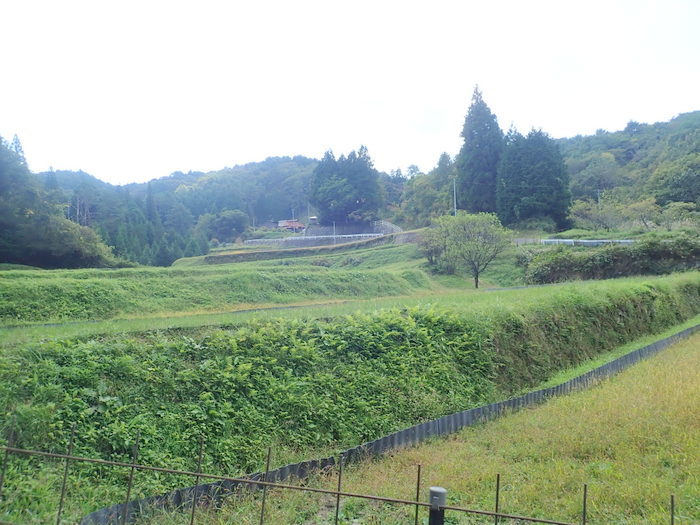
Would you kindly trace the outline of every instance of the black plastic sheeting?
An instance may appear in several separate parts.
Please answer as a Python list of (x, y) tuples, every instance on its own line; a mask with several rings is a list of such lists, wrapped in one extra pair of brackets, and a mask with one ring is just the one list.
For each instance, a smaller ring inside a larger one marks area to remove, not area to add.
[[(391, 450), (414, 446), (432, 437), (448, 435), (468, 426), (497, 418), (503, 414), (542, 403), (549, 399), (586, 388), (651, 356), (700, 330), (699, 324), (671, 336), (634, 351), (604, 365), (559, 385), (531, 392), (521, 396), (444, 416), (437, 419), (419, 424), (341, 452), (344, 464), (357, 463), (369, 457), (379, 456)], [(261, 486), (237, 481), (219, 481), (175, 490), (171, 493), (130, 501), (126, 506), (126, 522), (133, 522), (152, 512), (191, 508), (193, 500), (199, 505), (208, 504), (217, 506), (227, 496), (257, 490)], [(304, 480), (314, 472), (334, 467), (337, 463), (334, 456), (287, 465), (269, 472), (266, 481), (280, 483), (293, 478)], [(121, 523), (125, 505), (121, 503), (91, 513), (81, 520), (81, 525), (117, 525)], [(262, 473), (258, 472), (240, 478), (254, 481), (262, 479)]]

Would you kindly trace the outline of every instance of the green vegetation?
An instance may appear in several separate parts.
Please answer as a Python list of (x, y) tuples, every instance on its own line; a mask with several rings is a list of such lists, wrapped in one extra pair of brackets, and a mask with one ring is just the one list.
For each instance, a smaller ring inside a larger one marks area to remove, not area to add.
[(680, 236), (673, 238), (661, 239), (654, 237), (648, 237), (630, 245), (613, 244), (595, 248), (574, 248), (565, 246), (547, 250), (531, 251), (530, 256), (522, 257), (527, 282), (539, 284), (568, 281), (576, 279), (607, 279), (621, 276), (662, 274), (700, 268), (700, 238), (687, 236)]
[[(478, 101), (473, 101), (465, 123), (465, 132), (470, 129), (476, 136), (466, 139), (455, 166), (447, 153), (441, 156), (437, 167), (425, 175), (420, 174), (407, 181), (400, 207), (394, 214), (400, 224), (427, 226), (433, 218), (450, 213), (452, 206), (452, 186), (454, 178), (464, 179), (465, 158), (474, 164), (469, 181), (479, 185), (484, 203), (496, 198), (496, 206), (485, 211), (497, 211), (504, 224), (518, 223), (519, 228), (535, 227), (553, 232), (564, 227), (570, 191), (574, 199), (570, 217), (579, 227), (598, 230), (631, 229), (642, 231), (658, 228), (697, 227), (699, 177), (698, 154), (700, 147), (700, 111), (682, 114), (670, 121), (653, 124), (630, 123), (623, 131), (611, 132), (600, 130), (593, 136), (581, 136), (553, 141), (535, 131), (524, 137), (513, 131), (506, 138), (506, 146), (498, 150), (497, 123), (479, 94)], [(457, 202), (458, 208), (476, 210), (467, 189), (459, 191)], [(500, 152), (497, 185), (491, 161)], [(567, 170), (562, 173), (559, 155), (552, 147), (556, 141)], [(465, 157), (470, 147), (473, 151)], [(541, 167), (539, 161), (546, 161)]]
[(333, 224), (336, 220), (339, 224), (348, 222), (355, 223), (367, 222), (377, 218), (377, 214), (382, 202), (382, 194), (380, 189), (378, 172), (374, 169), (366, 148), (362, 145), (358, 152), (353, 151), (347, 156), (341, 155), (337, 160), (331, 151), (327, 152), (314, 171), (311, 179), (310, 200), (318, 210), (321, 223), (328, 225)]
[(569, 221), (567, 217), (570, 205), (569, 179), (563, 159), (556, 142), (540, 130), (532, 130), (525, 136), (512, 129), (506, 136), (502, 156), (499, 164), (496, 194), (498, 216), (504, 224), (529, 224), (535, 221), (544, 222), (551, 229), (561, 229), (567, 226)]
[[(453, 294), (435, 298), (433, 306), (394, 309), (336, 317), (296, 320), (284, 317), (243, 323), (227, 329), (180, 330), (42, 341), (5, 348), (0, 358), (0, 399), (5, 429), (10, 423), (8, 415), (16, 417), (19, 446), (61, 451), (66, 449), (71, 423), (78, 423), (77, 453), (84, 455), (126, 459), (137, 430), (142, 436), (141, 457), (144, 462), (192, 469), (199, 435), (207, 435), (205, 471), (231, 473), (259, 468), (265, 445), (274, 445), (279, 462), (321, 453), (369, 439), (413, 423), (478, 404), (539, 383), (561, 369), (644, 334), (656, 332), (696, 315), (700, 310), (700, 273), (690, 273), (666, 278), (583, 284), (478, 295)], [(10, 497), (4, 504), (3, 520), (40, 521), (55, 511), (55, 499), (47, 494), (60, 472), (47, 470), (36, 476), (37, 463), (15, 458), (7, 480)], [(96, 469), (84, 468), (71, 483), (71, 495), (80, 490), (81, 498), (73, 498), (72, 515), (119, 500), (114, 495), (125, 480), (121, 472), (102, 473), (100, 485), (86, 490), (83, 479), (97, 476)], [(186, 481), (145, 474), (137, 476), (136, 495), (151, 494)], [(45, 497), (35, 500), (36, 479), (42, 479)]]
[(322, 255), (362, 249), (394, 243), (407, 233), (387, 235), (354, 242), (320, 246), (282, 249), (244, 249), (237, 247), (233, 250), (225, 250), (202, 257), (179, 260), (174, 262), (173, 266), (208, 264), (222, 264), (238, 262), (270, 260), (294, 257), (306, 257), (316, 255)]
[(49, 202), (46, 193), (40, 185), (36, 176), (29, 171), (17, 136), (11, 146), (0, 136), (0, 233), (0, 262), (49, 268), (110, 267), (124, 265), (123, 261), (118, 261), (94, 231), (64, 218), (61, 209)]
[[(319, 214), (324, 222), (335, 221), (343, 225), (378, 217), (389, 218), (404, 227), (427, 227), (433, 219), (453, 212), (453, 183), (457, 190), (457, 207), (465, 210), (496, 212), (505, 225), (553, 232), (572, 224), (600, 235), (597, 231), (624, 230), (637, 233), (659, 229), (698, 228), (698, 161), (700, 112), (687, 113), (667, 122), (648, 125), (631, 122), (625, 130), (613, 133), (600, 131), (593, 136), (554, 140), (539, 130), (523, 136), (512, 129), (505, 138), (479, 91), (475, 90), (462, 133), (465, 143), (455, 159), (443, 152), (436, 167), (424, 176), (412, 165), (406, 178), (399, 170), (387, 174), (375, 172), (365, 148), (336, 159), (330, 154), (322, 161), (301, 157), (279, 157), (207, 173), (177, 173), (148, 183), (114, 187), (82, 172), (53, 171), (36, 175), (28, 173), (18, 141), (4, 145), (0, 174), (3, 181), (3, 234), (0, 243), (0, 261), (44, 267), (111, 266), (118, 264), (105, 245), (119, 258), (149, 265), (167, 266), (179, 258), (204, 255), (218, 243), (265, 233), (283, 219)], [(569, 210), (571, 194), (576, 199)]]
[(455, 160), (455, 173), (459, 187), (459, 207), (473, 213), (486, 212), (496, 212), (497, 188), (497, 173), (501, 155), (504, 147), (503, 134), (494, 115), (484, 101), (481, 92), (475, 87), (461, 134), (464, 141), (459, 153)]
[(392, 268), (383, 268), (383, 262), (416, 248), (409, 246), (389, 246), (384, 250), (366, 253), (359, 252), (352, 257), (340, 255), (299, 261), (287, 260), (250, 264), (158, 269), (153, 268), (110, 270), (9, 271), (0, 273), (0, 324), (14, 324), (63, 320), (90, 320), (129, 316), (142, 316), (168, 312), (197, 312), (238, 309), (255, 304), (285, 304), (319, 299), (360, 298), (405, 295), (432, 287), (429, 277), (414, 265), (401, 263)]
[(474, 279), (475, 288), (479, 288), (479, 277), (499, 255), (511, 245), (511, 233), (503, 227), (495, 214), (489, 213), (466, 214), (462, 212), (454, 216), (443, 216), (435, 221), (435, 226), (423, 232), (421, 236), (421, 248), (431, 266), (439, 271), (450, 274), (460, 269), (466, 270)]
[(7, 263), (0, 263), (0, 271), (11, 270), (40, 270), (41, 268), (31, 266), (27, 265)]
[[(112, 186), (82, 172), (59, 171), (39, 174), (54, 204), (67, 208), (69, 219), (97, 231), (107, 244), (120, 256), (139, 263), (166, 266), (180, 257), (207, 254), (207, 238), (222, 241), (230, 238), (248, 223), (255, 225), (288, 218), (292, 209), (306, 209), (308, 201), (306, 194), (311, 173), (317, 164), (317, 160), (298, 156), (269, 158), (264, 161), (206, 173), (196, 172), (178, 172), (145, 184), (131, 184), (121, 187)], [(236, 212), (245, 214), (245, 219), (240, 218)]]
[(630, 122), (624, 130), (616, 132), (599, 131), (593, 136), (579, 136), (558, 141), (566, 160), (572, 184), (573, 198), (597, 200), (598, 192), (613, 190), (621, 194), (629, 194), (635, 201), (651, 195), (661, 205), (674, 201), (687, 202), (696, 202), (699, 197), (700, 185), (698, 177), (698, 152), (700, 148), (700, 110), (680, 115), (668, 122), (645, 124)]
[(412, 226), (425, 226), (437, 217), (447, 214), (453, 206), (475, 213), (483, 212), (497, 213), (502, 224), (553, 231), (566, 227), (569, 222), (567, 216), (571, 198), (567, 171), (557, 143), (541, 130), (533, 130), (525, 137), (512, 128), (505, 138), (494, 116), (484, 101), (481, 92), (475, 88), (462, 133), (464, 143), (453, 164), (448, 154), (441, 155), (437, 167), (426, 176), (415, 177), (406, 183), (400, 210), (396, 214), (396, 219)]
[[(588, 483), (588, 519), (590, 523), (640, 524), (657, 525), (670, 523), (670, 494), (676, 494), (675, 524), (696, 523), (700, 518), (700, 507), (697, 496), (700, 447), (700, 428), (695, 408), (700, 401), (700, 334), (592, 389), (550, 401), (546, 405), (462, 431), (454, 436), (395, 453), (387, 458), (344, 469), (343, 489), (350, 492), (404, 499), (415, 498), (416, 464), (422, 465), (422, 501), (427, 501), (427, 486), (448, 487), (448, 504), (486, 510), (493, 510), (496, 473), (501, 475), (501, 512), (576, 522), (580, 521), (582, 485)], [(268, 492), (267, 520), (277, 523), (331, 523), (334, 516), (323, 511), (326, 501), (317, 496), (289, 491)], [(379, 504), (344, 497), (341, 503), (341, 524), (356, 519), (363, 523), (401, 524), (412, 523), (414, 510), (406, 506)], [(198, 515), (204, 524), (236, 523), (253, 525), (259, 517), (259, 498), (232, 502), (221, 510)], [(450, 523), (493, 523), (493, 519), (470, 517), (456, 513), (446, 513)], [(313, 479), (311, 485), (334, 490), (338, 479), (330, 476)], [(169, 514), (154, 523), (186, 523), (184, 515)]]

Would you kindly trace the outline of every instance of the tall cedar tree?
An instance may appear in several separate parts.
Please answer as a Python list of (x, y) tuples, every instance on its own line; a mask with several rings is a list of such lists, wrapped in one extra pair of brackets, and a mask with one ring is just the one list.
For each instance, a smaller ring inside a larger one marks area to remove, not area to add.
[(497, 214), (502, 223), (508, 225), (516, 223), (519, 219), (518, 206), (520, 199), (527, 191), (527, 182), (524, 177), (524, 161), (525, 137), (511, 127), (505, 138), (505, 145), (498, 168), (497, 183)]
[(346, 157), (341, 155), (337, 160), (329, 150), (314, 171), (311, 180), (311, 202), (318, 210), (321, 223), (330, 224), (335, 221), (344, 223), (351, 222), (365, 222), (375, 219), (383, 200), (378, 174), (374, 167), (366, 149), (363, 145), (358, 152), (353, 151)]
[(464, 143), (456, 159), (458, 194), (458, 207), (473, 212), (496, 212), (496, 191), (497, 169), (503, 146), (503, 134), (498, 125), (496, 118), (484, 101), (477, 86), (474, 91), (461, 135), (464, 139)]
[(547, 217), (552, 219), (560, 229), (567, 226), (567, 215), (571, 200), (568, 174), (558, 146), (554, 140), (540, 130), (533, 130), (525, 137), (514, 131), (509, 132), (499, 168), (497, 192), (498, 212), (499, 217), (504, 224), (511, 224), (529, 219)]

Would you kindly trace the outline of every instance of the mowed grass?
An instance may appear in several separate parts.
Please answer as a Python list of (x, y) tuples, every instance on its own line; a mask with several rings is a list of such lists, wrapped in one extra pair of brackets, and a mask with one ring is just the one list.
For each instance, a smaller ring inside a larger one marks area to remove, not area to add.
[(320, 258), (302, 258), (197, 267), (171, 268), (138, 268), (107, 270), (0, 271), (0, 325), (113, 319), (127, 317), (140, 318), (172, 313), (191, 313), (218, 312), (264, 304), (286, 304), (333, 299), (367, 298), (406, 295), (432, 288), (434, 284), (428, 274), (420, 267), (420, 257), (414, 245), (397, 245), (354, 251), (351, 256), (342, 253)]
[[(449, 276), (431, 274), (416, 244), (391, 245), (249, 262), (194, 266), (183, 263), (170, 268), (84, 269), (78, 270), (32, 270), (28, 267), (0, 266), (0, 326), (88, 322), (121, 319), (134, 320), (169, 317), (202, 316), (276, 305), (294, 305), (349, 300), (418, 295), (449, 290), (468, 290), (473, 288), (472, 277), (467, 275)], [(515, 247), (496, 261), (482, 279), (483, 288), (523, 284), (522, 269), (515, 266)]]
[[(496, 474), (501, 474), (501, 512), (580, 523), (583, 485), (588, 484), (588, 524), (670, 524), (670, 495), (676, 496), (675, 524), (698, 524), (700, 520), (700, 333), (687, 340), (593, 388), (509, 416), (412, 449), (402, 450), (389, 457), (345, 469), (343, 489), (349, 492), (378, 495), (409, 500), (415, 497), (417, 464), (422, 465), (422, 499), (427, 501), (427, 487), (439, 485), (448, 489), (448, 504), (493, 511)], [(333, 498), (288, 491), (268, 492), (266, 523), (333, 524)], [(414, 509), (347, 498), (342, 501), (341, 523), (382, 524), (412, 524)], [(259, 499), (232, 502), (218, 512), (200, 513), (198, 523), (259, 523)], [(493, 523), (493, 519), (448, 512), (448, 523)], [(338, 479), (332, 476), (311, 480), (312, 485), (333, 489)], [(185, 516), (169, 515), (153, 523), (185, 523)], [(421, 523), (428, 523), (424, 512)]]

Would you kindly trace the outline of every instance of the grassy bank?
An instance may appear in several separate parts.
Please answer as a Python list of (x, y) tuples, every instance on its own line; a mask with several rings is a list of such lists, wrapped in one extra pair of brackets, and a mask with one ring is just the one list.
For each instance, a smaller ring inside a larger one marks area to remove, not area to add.
[[(0, 271), (0, 327), (5, 326), (127, 319), (137, 322), (141, 319), (154, 319), (152, 327), (164, 326), (157, 318), (177, 318), (175, 325), (181, 324), (184, 317), (196, 317), (189, 325), (195, 325), (207, 315), (220, 320), (222, 313), (253, 308), (364, 299), (368, 300), (396, 296), (416, 296), (422, 299), (426, 292), (444, 293), (450, 290), (466, 290), (472, 288), (471, 277), (431, 275), (424, 267), (424, 260), (414, 244), (401, 244), (312, 255), (210, 266), (182, 265), (170, 268), (141, 268), (106, 270), (66, 270), (38, 271), (24, 270)], [(493, 264), (484, 277), (484, 285), (510, 286), (523, 284), (523, 271), (515, 265), (515, 247)]]
[[(208, 436), (204, 470), (229, 474), (259, 469), (266, 445), (274, 445), (279, 462), (317, 455), (373, 438), (412, 424), (482, 403), (543, 381), (557, 371), (645, 334), (657, 332), (700, 313), (700, 276), (697, 272), (664, 278), (629, 280), (477, 294), (452, 294), (436, 298), (434, 304), (333, 317), (327, 312), (323, 319), (281, 317), (244, 323), (224, 329), (173, 330), (37, 342), (6, 349), (0, 357), (0, 403), (5, 427), (11, 413), (17, 418), (20, 446), (65, 451), (71, 424), (78, 424), (77, 451), (82, 455), (127, 459), (137, 431), (142, 435), (141, 458), (146, 463), (192, 469), (200, 435)], [(29, 462), (16, 461), (8, 480), (16, 499), (6, 502), (7, 517), (24, 522), (55, 510), (48, 497), (37, 500), (35, 480), (47, 477)], [(124, 482), (122, 474), (88, 471), (72, 485), (73, 494), (80, 489), (87, 499), (72, 503), (75, 514), (109, 504)], [(134, 496), (154, 494), (178, 482), (163, 477), (140, 475)], [(86, 491), (80, 484), (101, 474), (104, 482)]]
[(180, 259), (173, 264), (176, 266), (185, 266), (223, 264), (281, 259), (330, 255), (340, 253), (344, 253), (397, 243), (408, 242), (414, 242), (418, 233), (413, 231), (386, 235), (365, 240), (329, 245), (306, 247), (275, 249), (262, 249), (245, 246), (238, 249), (223, 251), (204, 256)]
[(700, 268), (700, 239), (695, 235), (686, 235), (669, 238), (648, 237), (630, 245), (610, 245), (594, 248), (574, 248), (566, 246), (544, 251), (534, 252), (533, 256), (526, 264), (525, 279), (530, 283), (540, 284), (567, 281), (578, 279), (607, 279), (635, 275), (658, 275)]
[(334, 257), (292, 259), (210, 267), (158, 268), (143, 268), (108, 270), (0, 271), (0, 324), (10, 325), (35, 322), (52, 322), (74, 320), (97, 320), (121, 317), (140, 317), (169, 312), (199, 312), (229, 310), (257, 304), (285, 304), (324, 299), (367, 298), (410, 294), (433, 287), (430, 277), (417, 266), (414, 246), (389, 246), (382, 249), (360, 251), (351, 257), (337, 253)]

